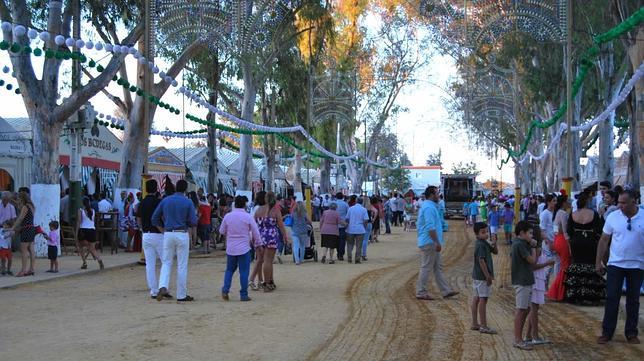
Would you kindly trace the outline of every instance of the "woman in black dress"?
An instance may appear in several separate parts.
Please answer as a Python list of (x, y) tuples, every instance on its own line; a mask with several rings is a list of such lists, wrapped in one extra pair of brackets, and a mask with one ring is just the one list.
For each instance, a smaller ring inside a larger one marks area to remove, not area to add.
[(602, 232), (603, 223), (598, 213), (585, 207), (590, 197), (587, 193), (581, 193), (577, 202), (578, 208), (569, 218), (567, 226), (570, 239), (571, 256), (572, 260), (571, 264), (566, 271), (566, 300), (573, 303), (582, 303), (597, 304), (599, 300), (605, 297), (605, 280), (595, 272), (595, 261), (598, 241)]
[[(15, 277), (34, 276), (35, 258), (34, 242), (36, 234), (36, 229), (34, 222), (35, 207), (28, 193), (24, 192), (18, 192), (18, 202), (20, 210), (19, 216), (14, 223), (12, 231), (20, 234), (21, 270)], [(27, 269), (27, 263), (29, 266)]]

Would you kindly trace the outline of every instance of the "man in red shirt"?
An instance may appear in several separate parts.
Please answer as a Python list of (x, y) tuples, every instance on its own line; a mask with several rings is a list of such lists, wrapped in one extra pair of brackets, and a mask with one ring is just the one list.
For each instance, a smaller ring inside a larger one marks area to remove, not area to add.
[(201, 240), (203, 247), (203, 253), (210, 253), (210, 244), (211, 222), (211, 212), (212, 208), (203, 195), (199, 200), (199, 205), (198, 212), (199, 210), (198, 229), (197, 227), (198, 236)]

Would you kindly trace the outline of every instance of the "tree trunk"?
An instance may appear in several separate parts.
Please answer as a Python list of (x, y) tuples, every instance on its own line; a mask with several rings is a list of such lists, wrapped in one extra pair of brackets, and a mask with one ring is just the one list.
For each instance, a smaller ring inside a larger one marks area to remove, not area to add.
[[(243, 191), (250, 191), (251, 189), (253, 163), (252, 162), (252, 135), (241, 135), (240, 142), (239, 165), (240, 163), (239, 178), (237, 184), (237, 189)], [(251, 65), (246, 62), (242, 65), (242, 69), (244, 84), (244, 95), (242, 103), (242, 119), (253, 123), (254, 112), (257, 90)]]
[[(34, 225), (46, 225), (52, 220), (59, 220), (60, 196), (61, 192), (59, 178), (59, 143), (63, 122), (52, 122), (49, 115), (28, 107), (27, 111), (30, 117), (33, 133), (32, 183), (30, 189), (32, 200), (35, 204)], [(42, 257), (47, 256), (47, 241), (41, 236), (37, 236), (34, 245), (37, 256)]]
[(298, 201), (303, 201), (302, 177), (301, 173), (302, 167), (302, 158), (301, 151), (297, 150), (295, 158), (294, 173), (295, 173), (294, 190), (295, 195)]
[(322, 159), (321, 168), (320, 190), (320, 194), (325, 194), (330, 192), (331, 186), (330, 182), (331, 170), (331, 159), (327, 158)]
[[(642, 194), (644, 191), (644, 175), (641, 171), (644, 167), (644, 79), (640, 79), (636, 84), (634, 93), (635, 103), (629, 129), (629, 135), (630, 139), (629, 146), (629, 181), (635, 189), (639, 189)], [(644, 59), (644, 43), (641, 41), (636, 41), (628, 49), (628, 54), (630, 59), (633, 72), (634, 73)], [(644, 39), (644, 27), (640, 26), (639, 30), (635, 38), (640, 39)]]
[[(207, 140), (208, 150), (208, 172), (207, 187), (209, 192), (219, 194), (218, 169), (218, 163), (216, 139), (217, 128), (212, 127), (208, 127), (208, 136)], [(216, 49), (215, 52), (213, 62), (212, 82), (209, 97), (209, 103), (214, 106), (217, 106), (219, 85), (221, 76), (221, 71), (219, 61), (218, 52)], [(206, 119), (215, 124), (216, 120), (216, 114), (212, 112), (209, 112)]]
[[(218, 162), (216, 138), (217, 129), (213, 127), (208, 127), (208, 136), (207, 140), (208, 152), (208, 175), (207, 184), (208, 192), (219, 194), (220, 191), (218, 185)], [(211, 90), (209, 97), (209, 103), (216, 106), (217, 102), (217, 96), (218, 92), (215, 90)], [(216, 114), (210, 111), (207, 116), (207, 120), (214, 123), (216, 120)]]

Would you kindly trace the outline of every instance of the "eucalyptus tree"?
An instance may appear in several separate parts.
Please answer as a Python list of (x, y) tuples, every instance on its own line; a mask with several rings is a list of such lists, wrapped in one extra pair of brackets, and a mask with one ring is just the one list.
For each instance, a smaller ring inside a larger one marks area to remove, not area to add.
[[(59, 98), (66, 82), (61, 77), (62, 58), (48, 57), (41, 63), (39, 71), (35, 71), (35, 65), (30, 52), (10, 52), (11, 63), (32, 128), (33, 140), (33, 158), (31, 171), (32, 181), (32, 195), (36, 204), (35, 224), (44, 224), (59, 217), (59, 200), (57, 196), (60, 192), (58, 167), (59, 163), (59, 137), (66, 121), (99, 92), (106, 87), (122, 65), (125, 55), (118, 53), (113, 55), (101, 73), (78, 88), (72, 90), (65, 99)], [(11, 29), (3, 30), (3, 40), (10, 43), (14, 42), (23, 47), (29, 46), (34, 42), (26, 28), (43, 30), (47, 33), (39, 38), (44, 41), (45, 48), (54, 51), (78, 51), (67, 44), (58, 45), (55, 39), (59, 34), (66, 39), (71, 37), (72, 20), (81, 21), (73, 18), (74, 8), (81, 2), (71, 1), (51, 0), (47, 2), (39, 1), (15, 0), (10, 1), (0, 0), (0, 20), (14, 24)], [(111, 2), (83, 1), (83, 13), (93, 16), (102, 11), (105, 22), (104, 26), (113, 26), (116, 22), (117, 14), (136, 16), (131, 10), (133, 1), (109, 1)], [(127, 35), (120, 39), (120, 43), (131, 46), (142, 36), (142, 25), (124, 18), (121, 23), (127, 30)]]

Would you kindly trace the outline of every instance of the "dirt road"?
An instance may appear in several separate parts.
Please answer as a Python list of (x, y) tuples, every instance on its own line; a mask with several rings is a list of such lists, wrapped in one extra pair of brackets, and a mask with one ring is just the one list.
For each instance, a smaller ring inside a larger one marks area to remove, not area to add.
[[(541, 336), (555, 342), (551, 345), (535, 347), (533, 351), (521, 351), (513, 347), (512, 327), (514, 306), (514, 296), (510, 284), (509, 246), (500, 246), (500, 254), (494, 257), (496, 277), (494, 292), (488, 305), (488, 324), (499, 331), (499, 335), (492, 336), (469, 330), (471, 319), (469, 309), (473, 244), (473, 234), (465, 229), (460, 223), (452, 222), (447, 242), (442, 255), (444, 268), (450, 282), (461, 294), (450, 300), (419, 301), (414, 298), (415, 283), (417, 276), (417, 257), (395, 266), (366, 273), (353, 281), (348, 291), (351, 303), (349, 316), (339, 327), (333, 338), (310, 354), (309, 360), (555, 360), (636, 360), (644, 358), (644, 347), (626, 344), (622, 335), (623, 319), (619, 323), (615, 341), (604, 347), (594, 343), (599, 330), (603, 307), (578, 307), (567, 304), (547, 303), (540, 313)], [(432, 280), (431, 289), (434, 296), (439, 295)]]
[[(95, 358), (103, 360), (305, 360), (509, 360), (532, 359), (591, 360), (636, 360), (644, 358), (644, 348), (625, 344), (619, 330), (614, 343), (601, 347), (594, 343), (603, 309), (596, 307), (579, 308), (564, 304), (547, 304), (542, 313), (542, 335), (556, 342), (531, 352), (520, 352), (512, 347), (512, 317), (514, 298), (508, 286), (509, 279), (508, 248), (502, 246), (500, 255), (495, 257), (496, 285), (488, 309), (489, 324), (501, 332), (496, 336), (482, 335), (469, 329), (470, 276), (473, 250), (472, 236), (457, 223), (452, 223), (443, 252), (444, 266), (451, 284), (462, 293), (452, 300), (419, 301), (414, 298), (414, 286), (418, 269), (418, 255), (414, 233), (404, 233), (397, 227), (393, 236), (381, 236), (381, 242), (369, 246), (369, 261), (360, 265), (307, 263), (296, 267), (289, 258), (283, 265), (275, 265), (277, 291), (269, 294), (253, 292), (251, 303), (238, 302), (238, 280), (234, 279), (230, 302), (224, 302), (219, 297), (225, 262), (222, 252), (212, 257), (190, 259), (189, 293), (197, 299), (194, 303), (158, 302), (148, 298), (143, 267), (124, 268), (73, 278), (66, 278), (0, 291), (0, 347), (2, 360), (84, 360)], [(174, 294), (174, 274), (170, 288)], [(618, 327), (623, 330), (623, 319)]]

